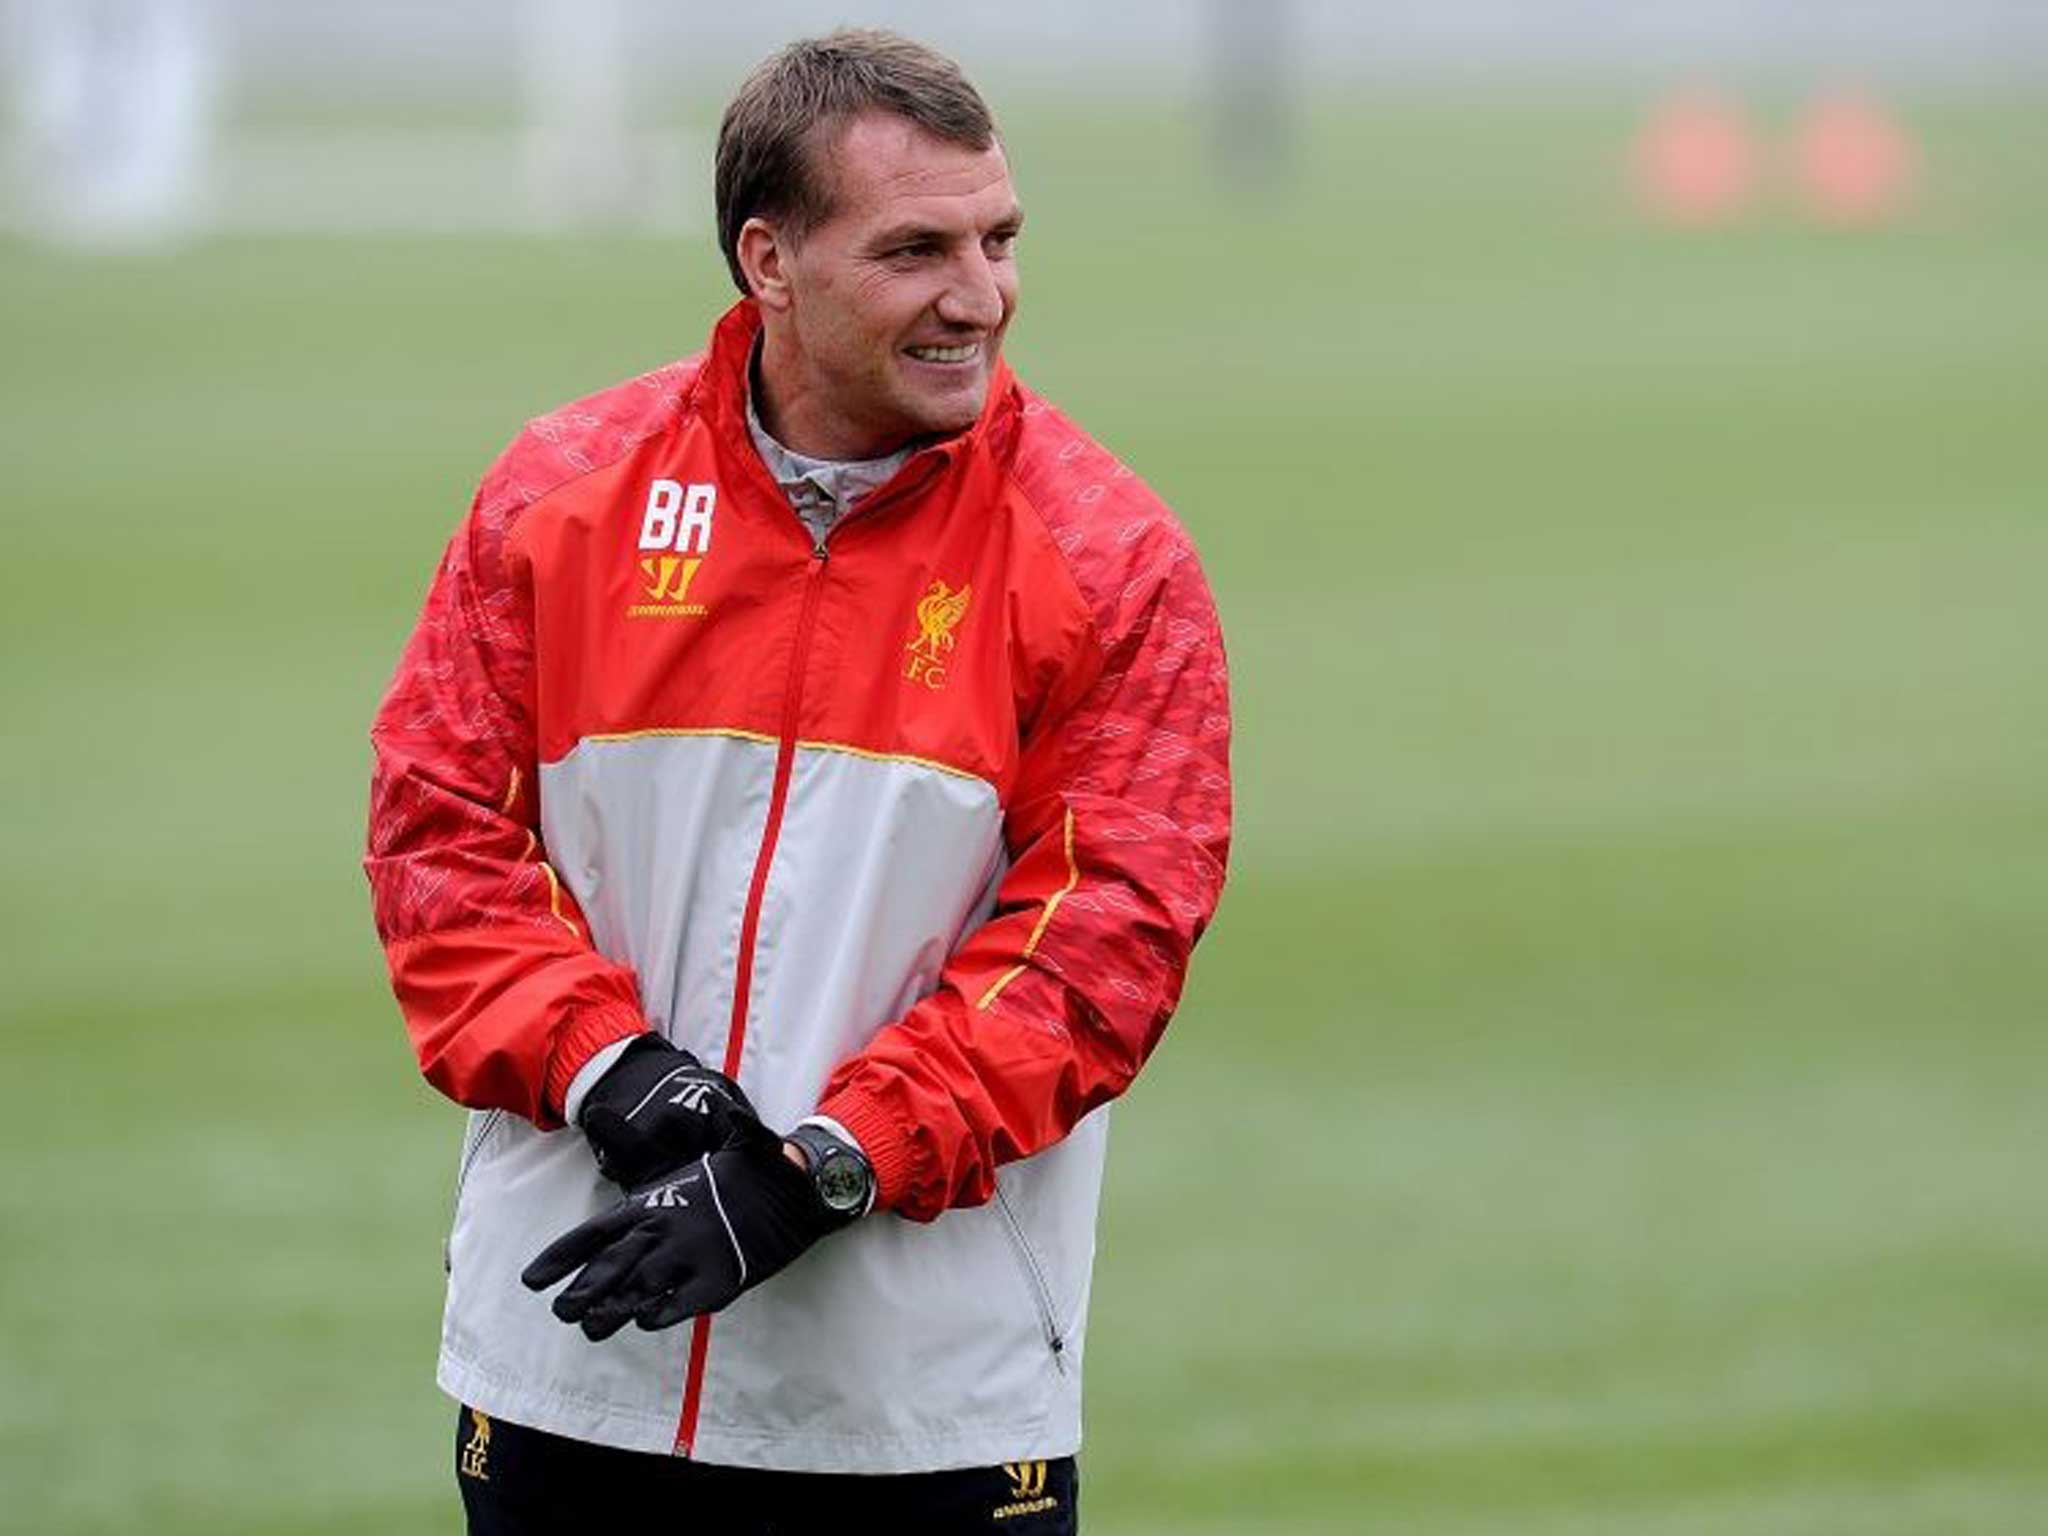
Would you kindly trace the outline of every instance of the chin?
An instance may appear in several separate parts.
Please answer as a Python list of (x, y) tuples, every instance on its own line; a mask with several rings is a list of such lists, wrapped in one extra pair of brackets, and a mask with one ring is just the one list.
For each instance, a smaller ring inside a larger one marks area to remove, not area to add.
[(921, 434), (948, 434), (964, 430), (973, 425), (980, 415), (987, 395), (987, 386), (984, 380), (969, 391), (950, 392), (944, 399), (921, 402), (922, 408), (914, 413), (919, 419)]

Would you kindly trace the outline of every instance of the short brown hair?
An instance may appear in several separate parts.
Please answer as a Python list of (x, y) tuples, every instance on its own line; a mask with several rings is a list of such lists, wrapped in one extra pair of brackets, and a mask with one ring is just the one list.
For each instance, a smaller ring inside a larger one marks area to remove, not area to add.
[(737, 255), (738, 235), (749, 218), (775, 220), (795, 240), (832, 215), (834, 190), (812, 151), (856, 116), (873, 111), (899, 116), (940, 140), (981, 151), (999, 140), (987, 105), (954, 60), (925, 45), (881, 29), (841, 29), (824, 36), (793, 42), (763, 62), (745, 80), (723, 116), (716, 149), (715, 192), (719, 244), (741, 293), (751, 293)]

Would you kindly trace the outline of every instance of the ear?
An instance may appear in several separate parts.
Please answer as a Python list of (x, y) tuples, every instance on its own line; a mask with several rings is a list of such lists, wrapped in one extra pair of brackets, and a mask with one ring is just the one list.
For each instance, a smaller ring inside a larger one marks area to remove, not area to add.
[(786, 312), (793, 302), (786, 244), (771, 225), (755, 216), (745, 222), (737, 237), (736, 254), (753, 296), (767, 309)]

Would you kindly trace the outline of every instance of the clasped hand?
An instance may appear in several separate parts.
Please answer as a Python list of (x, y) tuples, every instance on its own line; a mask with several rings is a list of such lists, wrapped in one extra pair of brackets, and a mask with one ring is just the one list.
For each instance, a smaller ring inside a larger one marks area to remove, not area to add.
[(607, 1338), (631, 1321), (644, 1330), (662, 1330), (695, 1315), (715, 1312), (783, 1268), (839, 1223), (818, 1198), (808, 1174), (785, 1154), (780, 1139), (755, 1120), (752, 1133), (629, 1192), (625, 1198), (555, 1241), (528, 1265), (520, 1278), (531, 1290), (546, 1290), (579, 1269), (575, 1279), (554, 1298), (551, 1310), (564, 1322), (578, 1324), (593, 1342)]
[(580, 1269), (551, 1305), (556, 1316), (581, 1328), (592, 1341), (605, 1339), (631, 1321), (650, 1331), (719, 1309), (784, 1267), (840, 1221), (821, 1202), (807, 1173), (786, 1155), (781, 1138), (763, 1125), (734, 1081), (652, 1034), (634, 1042), (589, 1091), (579, 1119), (602, 1172), (627, 1190), (624, 1199), (560, 1237), (530, 1263), (520, 1277), (531, 1290), (545, 1290)]

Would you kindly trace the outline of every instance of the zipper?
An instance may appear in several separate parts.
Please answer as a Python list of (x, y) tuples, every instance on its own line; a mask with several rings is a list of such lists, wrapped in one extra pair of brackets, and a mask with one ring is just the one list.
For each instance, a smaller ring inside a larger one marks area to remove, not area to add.
[[(505, 1113), (502, 1109), (492, 1109), (483, 1118), (465, 1146), (459, 1162), (452, 1204), (455, 1211), (459, 1211), (462, 1192), (485, 1143)], [(444, 1273), (452, 1273), (452, 1231), (443, 1244)], [(451, 1211), (451, 1229), (454, 1217)]]
[(779, 835), (793, 769), (803, 685), (828, 558), (827, 542), (820, 538), (813, 540), (813, 558), (807, 577), (789, 675), (786, 685), (770, 801), (744, 910), (739, 942), (732, 1011), (722, 1069), (729, 1078), (737, 1075), (742, 1054), (749, 1006), (754, 955), (765, 889)]
[[(799, 517), (795, 520), (811, 544), (811, 558), (784, 700), (770, 803), (743, 913), (736, 968), (734, 998), (722, 1071), (736, 1080), (743, 1049), (761, 907), (788, 796), (796, 745), (803, 686), (814, 627), (828, 563), (830, 538), (850, 521), (902, 499), (934, 480), (941, 466), (935, 460), (932, 468), (911, 477), (902, 472), (820, 533), (812, 533)], [(708, 1313), (693, 1320), (683, 1396), (673, 1448), (675, 1456), (690, 1457), (696, 1432), (712, 1318)], [(1048, 1337), (1057, 1361), (1064, 1346), (1054, 1326), (1041, 1278), (1038, 1284)], [(754, 454), (760, 477), (779, 499), (787, 500)]]
[(504, 1110), (494, 1108), (485, 1115), (476, 1134), (465, 1149), (459, 1166), (455, 1189), (455, 1197), (458, 1202), (467, 1179), (486, 1141), (504, 1115)]
[(1063, 1375), (1068, 1371), (1064, 1357), (1065, 1342), (1059, 1327), (1049, 1286), (1041, 1266), (1004, 1191), (997, 1186), (995, 1201), (1007, 1235), (1018, 1258), (1034, 1300), (1042, 1331), (1055, 1365)]
[[(812, 535), (812, 552), (784, 698), (770, 802), (744, 908), (738, 945), (733, 1004), (722, 1068), (727, 1077), (737, 1078), (745, 1039), (755, 951), (765, 890), (786, 806), (793, 769), (804, 680), (829, 557), (829, 528), (824, 536)], [(689, 1457), (695, 1436), (711, 1322), (708, 1313), (694, 1319), (683, 1399), (674, 1442), (675, 1455)]]

